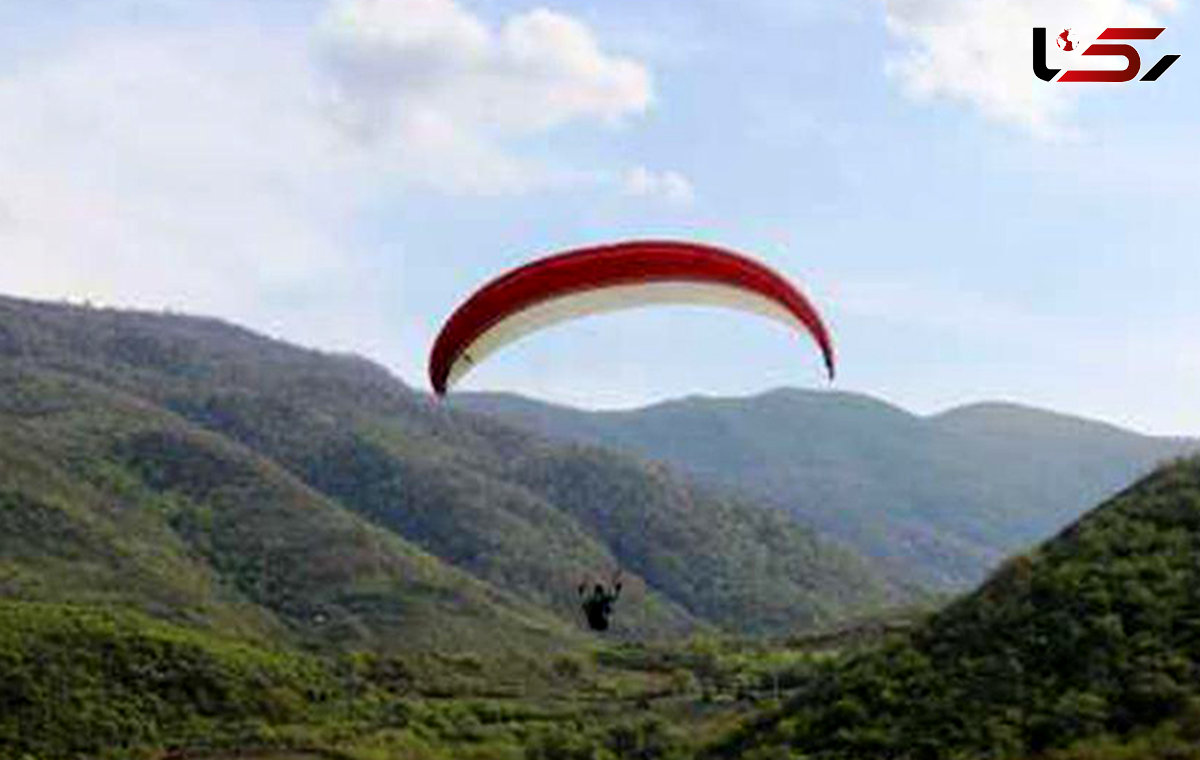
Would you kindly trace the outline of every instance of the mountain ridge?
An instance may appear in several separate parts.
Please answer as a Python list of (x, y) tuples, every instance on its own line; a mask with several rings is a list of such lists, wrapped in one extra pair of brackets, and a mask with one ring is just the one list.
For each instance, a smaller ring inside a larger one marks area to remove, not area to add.
[[(731, 737), (718, 756), (766, 757), (800, 755), (820, 760), (1043, 756), (1083, 741), (1077, 753), (1050, 757), (1194, 757), (1200, 711), (1200, 566), (1194, 560), (1200, 548), (1200, 458), (1189, 458), (1160, 469), (1111, 498), (1029, 552), (1012, 557), (979, 588), (950, 604), (908, 634), (821, 671), (784, 707)], [(1110, 756), (1091, 746), (1109, 748)], [(1111, 748), (1130, 743), (1124, 752)]]
[(694, 396), (632, 410), (589, 412), (508, 394), (458, 394), (450, 403), (529, 429), (553, 439), (611, 446), (679, 468), (704, 483), (741, 489), (761, 501), (789, 512), (916, 582), (959, 589), (978, 581), (1001, 557), (1045, 536), (1157, 464), (1200, 447), (1197, 440), (1145, 436), (1110, 424), (1007, 402), (972, 403), (924, 417), (865, 394), (784, 388), (745, 398)]
[[(8, 377), (10, 406), (0, 412), (58, 447), (77, 439), (81, 424), (95, 431), (72, 454), (89, 468), (109, 471), (119, 485), (133, 480), (131, 501), (146, 512), (144, 524), (198, 541), (187, 553), (207, 551), (242, 595), (262, 592), (261, 572), (237, 559), (240, 551), (266, 555), (269, 531), (287, 531), (289, 501), (389, 537), (393, 547), (426, 554), (443, 592), (453, 597), (459, 580), (472, 579), (485, 594), (463, 621), (466, 636), (472, 620), (498, 619), (515, 635), (545, 613), (567, 627), (550, 639), (577, 625), (576, 584), (587, 575), (625, 567), (630, 600), (621, 606), (621, 631), (628, 636), (661, 636), (721, 628), (782, 632), (911, 595), (911, 589), (890, 584), (850, 551), (825, 543), (794, 521), (695, 485), (632, 456), (585, 447), (553, 445), (510, 426), (436, 403), (367, 359), (295, 347), (219, 320), (48, 304), (0, 297), (0, 377)], [(376, 615), (362, 632), (370, 641), (404, 605), (399, 588), (392, 598), (385, 589), (347, 598)], [(264, 520), (248, 546), (223, 514), (259, 519), (245, 499), (272, 492), (278, 516)], [(91, 404), (57, 427), (38, 411), (69, 407), (85, 386), (95, 391)], [(699, 566), (721, 593), (707, 594), (691, 575)], [(621, 520), (646, 534), (635, 541), (622, 533)], [(58, 448), (44, 459), (46, 467), (68, 460)], [(152, 510), (165, 501), (177, 511), (155, 516)], [(306, 590), (280, 587), (290, 600)], [(223, 479), (244, 489), (221, 489)], [(347, 575), (351, 588), (365, 583)], [(533, 629), (555, 626), (542, 619)]]

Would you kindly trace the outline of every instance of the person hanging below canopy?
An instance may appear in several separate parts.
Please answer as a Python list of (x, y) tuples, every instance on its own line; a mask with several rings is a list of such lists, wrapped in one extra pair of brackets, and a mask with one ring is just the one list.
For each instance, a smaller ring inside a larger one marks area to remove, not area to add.
[[(574, 249), (528, 261), (497, 276), (467, 296), (442, 325), (429, 352), (428, 377), (435, 398), (444, 398), (458, 382), (498, 351), (525, 337), (556, 325), (594, 315), (655, 305), (715, 306), (773, 319), (814, 340), (830, 382), (835, 374), (834, 340), (817, 309), (793, 283), (766, 265), (741, 253), (700, 242), (664, 240), (634, 240)], [(591, 630), (606, 632), (622, 587), (617, 574), (608, 586), (596, 582), (589, 592), (587, 582), (578, 586), (579, 602)], [(607, 363), (597, 353), (589, 370), (602, 372)]]
[(587, 583), (581, 583), (578, 587), (578, 593), (581, 599), (581, 606), (588, 624), (592, 630), (602, 632), (608, 630), (610, 626), (610, 618), (614, 611), (614, 605), (621, 593), (622, 585), (619, 573), (614, 577), (611, 587), (606, 588), (603, 583), (595, 583), (591, 591), (587, 592)]

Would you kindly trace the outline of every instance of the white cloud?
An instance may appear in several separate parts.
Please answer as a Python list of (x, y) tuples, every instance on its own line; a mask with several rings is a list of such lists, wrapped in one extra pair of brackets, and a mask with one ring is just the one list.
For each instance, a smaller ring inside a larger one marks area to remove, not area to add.
[(694, 200), (695, 194), (693, 185), (685, 176), (676, 171), (669, 170), (657, 172), (642, 166), (637, 166), (627, 171), (621, 181), (624, 194), (635, 197), (661, 199), (673, 204), (690, 205)]
[(66, 292), (112, 302), (171, 303), (185, 294), (191, 308), (213, 310), (258, 295), (279, 293), (320, 283), (343, 265), (339, 247), (329, 229), (353, 208), (353, 195), (328, 192), (330, 186), (344, 187), (352, 165), (339, 160), (335, 135), (313, 117), (304, 87), (290, 84), (296, 56), (256, 34), (230, 33), (220, 40), (187, 36), (98, 38), (72, 48), (67, 54), (31, 63), (0, 83), (0, 176), (7, 209), (5, 249), (12, 252), (0, 273), (4, 289), (46, 296)]
[[(595, 183), (602, 172), (563, 167), (542, 168), (512, 153), (507, 140), (585, 119), (606, 124), (642, 110), (649, 102), (648, 76), (638, 64), (603, 54), (586, 28), (567, 18), (541, 10), (510, 18), (497, 32), (446, 0), (403, 0), (392, 4), (341, 3), (315, 36), (235, 22), (218, 26), (67, 29), (0, 76), (0, 293), (214, 313), (272, 331), (301, 336), (306, 342), (364, 350), (378, 343), (386, 320), (370, 318), (399, 289), (403, 267), (391, 267), (386, 283), (368, 268), (377, 250), (357, 250), (352, 234), (364, 205), (417, 186), (452, 193), (517, 193), (552, 182)], [(380, 108), (372, 139), (348, 139), (344, 124), (329, 120), (352, 100), (356, 108)], [(341, 100), (330, 106), (330, 77)]]
[(587, 26), (568, 16), (542, 9), (510, 16), (494, 29), (452, 0), (339, 0), (322, 23), (319, 38), (330, 83), (331, 110), (340, 124), (364, 141), (390, 143), (412, 154), (437, 154), (453, 159), (456, 152), (464, 152), (469, 160), (452, 160), (448, 171), (478, 175), (481, 161), (519, 185), (521, 166), (499, 147), (505, 137), (529, 135), (583, 120), (613, 125), (648, 108), (651, 98), (650, 76), (638, 62), (604, 52)]
[[(887, 0), (887, 28), (902, 45), (902, 53), (889, 61), (887, 68), (910, 96), (920, 99), (946, 99), (970, 103), (991, 119), (1023, 126), (1040, 136), (1056, 136), (1071, 131), (1068, 122), (1074, 98), (1089, 89), (1087, 85), (1063, 85), (1043, 83), (1032, 74), (1030, 51), (1033, 26), (1056, 30), (1071, 28), (1075, 37), (1086, 44), (1108, 26), (1157, 26), (1160, 14), (1175, 10), (1176, 0), (1153, 0), (1144, 3), (1127, 0), (915, 0)], [(1079, 67), (1079, 56), (1051, 49), (1047, 63), (1053, 68)], [(1107, 63), (1093, 61), (1089, 67), (1103, 67)]]

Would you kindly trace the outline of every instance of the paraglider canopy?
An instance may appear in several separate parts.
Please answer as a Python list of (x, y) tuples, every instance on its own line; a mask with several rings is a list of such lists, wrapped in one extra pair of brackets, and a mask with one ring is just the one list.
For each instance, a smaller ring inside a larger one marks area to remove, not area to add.
[(831, 338), (819, 314), (801, 292), (779, 274), (751, 258), (715, 246), (675, 241), (634, 241), (568, 251), (534, 261), (507, 272), (478, 290), (459, 306), (443, 326), (431, 353), (428, 372), (434, 392), (441, 397), (463, 375), (493, 352), (531, 332), (581, 316), (653, 304), (709, 304), (742, 309), (777, 319), (811, 335), (820, 349), (830, 379), (836, 366)]

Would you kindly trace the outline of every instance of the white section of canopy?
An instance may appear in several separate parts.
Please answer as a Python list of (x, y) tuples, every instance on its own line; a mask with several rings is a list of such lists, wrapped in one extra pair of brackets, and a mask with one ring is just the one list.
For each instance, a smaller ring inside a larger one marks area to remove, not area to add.
[(748, 311), (768, 317), (807, 333), (807, 328), (794, 314), (777, 302), (763, 295), (731, 285), (695, 282), (658, 282), (618, 286), (575, 292), (539, 303), (508, 316), (490, 327), (463, 350), (450, 367), (447, 380), (447, 389), (452, 387), (475, 366), (503, 347), (541, 329), (584, 316), (618, 311), (652, 305), (707, 305)]

